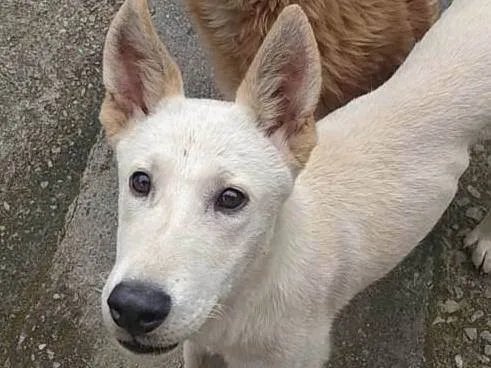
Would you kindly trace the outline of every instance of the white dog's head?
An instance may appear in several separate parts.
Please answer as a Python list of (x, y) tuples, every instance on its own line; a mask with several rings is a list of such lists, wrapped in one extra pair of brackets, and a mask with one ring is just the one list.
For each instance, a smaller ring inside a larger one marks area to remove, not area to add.
[(116, 262), (103, 290), (102, 303), (104, 321), (115, 338), (130, 351), (137, 353), (164, 353), (199, 330), (219, 303), (223, 303), (256, 262), (268, 252), (268, 246), (278, 213), (292, 190), (296, 176), (305, 164), (316, 141), (313, 113), (319, 97), (321, 81), (320, 63), (316, 43), (307, 19), (298, 6), (291, 6), (284, 10), (264, 42), (238, 91), (235, 103), (185, 98), (180, 71), (159, 39), (151, 21), (146, 0), (127, 0), (114, 19), (108, 32), (104, 53), (104, 80), (106, 95), (101, 111), (101, 120), (117, 155), (119, 178), (119, 224)]

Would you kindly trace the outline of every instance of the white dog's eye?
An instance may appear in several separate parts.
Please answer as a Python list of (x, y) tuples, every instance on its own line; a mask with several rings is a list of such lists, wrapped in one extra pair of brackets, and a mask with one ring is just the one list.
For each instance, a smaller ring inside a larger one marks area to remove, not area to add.
[(248, 197), (242, 192), (237, 189), (232, 188), (228, 188), (221, 192), (221, 193), (218, 197), (215, 203), (215, 209), (219, 211), (236, 211), (242, 209), (246, 205), (248, 201)]
[(141, 171), (136, 171), (131, 175), (129, 183), (131, 189), (134, 194), (138, 196), (147, 196), (151, 189), (151, 180), (148, 174)]

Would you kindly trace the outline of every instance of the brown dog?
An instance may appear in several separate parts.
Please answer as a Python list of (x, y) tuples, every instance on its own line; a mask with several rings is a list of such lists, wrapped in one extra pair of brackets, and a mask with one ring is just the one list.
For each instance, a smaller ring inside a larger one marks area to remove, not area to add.
[(311, 23), (320, 52), (323, 78), (320, 101), (316, 113), (317, 117), (321, 117), (352, 99), (374, 89), (388, 79), (402, 62), (412, 48), (439, 16), (440, 12), (437, 0), (186, 0), (202, 42), (206, 45), (212, 61), (218, 86), (226, 99), (234, 99), (236, 91), (264, 38), (282, 9), (289, 4), (298, 3), (303, 9)]

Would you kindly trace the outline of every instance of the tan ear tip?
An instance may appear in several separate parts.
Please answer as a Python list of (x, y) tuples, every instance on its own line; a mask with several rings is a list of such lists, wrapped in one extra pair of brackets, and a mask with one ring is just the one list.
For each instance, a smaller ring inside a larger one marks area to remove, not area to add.
[(282, 11), (278, 17), (279, 18), (290, 21), (305, 22), (309, 22), (307, 17), (301, 6), (297, 4), (292, 4), (287, 6), (282, 10)]
[(283, 27), (295, 28), (303, 33), (308, 32), (313, 33), (310, 22), (306, 14), (300, 5), (296, 4), (292, 4), (285, 7), (279, 15), (277, 19), (277, 24)]
[(147, 0), (125, 0), (125, 2), (121, 5), (120, 12), (120, 13), (125, 14), (129, 11), (131, 12), (135, 12), (136, 14), (140, 14), (144, 13), (145, 14), (150, 12), (148, 2)]
[(131, 7), (137, 9), (135, 8), (148, 7), (148, 1), (146, 0), (126, 0), (125, 2)]
[(300, 5), (296, 4), (290, 4), (285, 7), (282, 12), (286, 14), (297, 14), (304, 13)]

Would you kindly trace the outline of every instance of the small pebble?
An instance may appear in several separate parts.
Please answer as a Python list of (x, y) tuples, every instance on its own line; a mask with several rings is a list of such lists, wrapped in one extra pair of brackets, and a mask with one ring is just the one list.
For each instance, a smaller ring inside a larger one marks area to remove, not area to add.
[(485, 355), (490, 356), (491, 356), (491, 345), (485, 345), (484, 351)]
[(456, 355), (455, 357), (455, 361), (456, 365), (458, 368), (462, 368), (463, 366), (463, 360), (461, 356), (462, 355)]
[(47, 188), (49, 183), (46, 181), (44, 181), (40, 183), (40, 185), (42, 189), (46, 189)]
[(57, 362), (54, 362), (53, 364), (53, 368), (60, 368), (61, 366), (61, 364)]
[(19, 347), (22, 343), (23, 345), (23, 343), (27, 337), (23, 332), (19, 337), (18, 344)]
[(56, 300), (60, 299), (61, 298), (60, 294), (55, 293), (53, 296), (53, 299)]
[(465, 335), (472, 341), (476, 339), (477, 337), (477, 329), (475, 328), (464, 328)]
[(457, 287), (454, 287), (455, 294), (457, 299), (462, 299), (463, 295), (464, 297), (464, 293), (463, 291), (460, 287), (456, 286)]
[(44, 350), (46, 348), (47, 344), (41, 344), (38, 346), (39, 350)]
[(460, 306), (459, 305), (456, 301), (452, 300), (447, 300), (446, 302), (440, 305), (442, 311), (450, 314), (454, 313), (459, 310)]
[(470, 185), (468, 185), (467, 188), (468, 192), (474, 197), (478, 199), (482, 196), (481, 195), (477, 189)]
[(447, 318), (446, 323), (453, 323), (459, 320), (458, 319), (456, 316), (451, 316)]
[(480, 310), (476, 311), (471, 317), (470, 320), (472, 323), (476, 321), (484, 316), (484, 312)]
[(470, 199), (466, 197), (462, 197), (464, 198), (459, 198), (455, 200), (455, 201), (457, 205), (462, 207), (468, 205), (470, 203)]
[(451, 243), (448, 239), (444, 238), (442, 238), (442, 239), (444, 243), (447, 248), (447, 249), (451, 249), (453, 248)]
[(483, 210), (478, 207), (470, 207), (465, 213), (466, 217), (470, 218), (476, 221), (481, 221), (484, 216)]
[(439, 316), (433, 321), (432, 325), (434, 326), (438, 324), (444, 323), (445, 321), (445, 319), (444, 319)]
[(491, 343), (491, 332), (490, 332), (486, 330), (482, 332), (481, 331), (480, 337), (489, 343)]

